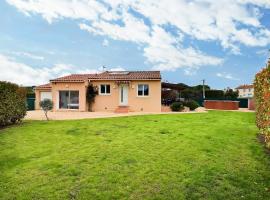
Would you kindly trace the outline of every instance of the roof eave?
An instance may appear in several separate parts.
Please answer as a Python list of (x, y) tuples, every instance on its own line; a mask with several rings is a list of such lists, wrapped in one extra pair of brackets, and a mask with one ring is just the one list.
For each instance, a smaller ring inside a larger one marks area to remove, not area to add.
[(51, 83), (71, 83), (69, 82), (76, 83), (83, 83), (88, 80), (50, 80)]

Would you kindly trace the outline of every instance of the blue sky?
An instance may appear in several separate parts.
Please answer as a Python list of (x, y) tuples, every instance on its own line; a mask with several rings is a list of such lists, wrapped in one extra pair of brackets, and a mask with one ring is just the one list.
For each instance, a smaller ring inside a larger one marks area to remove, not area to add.
[(181, 82), (192, 85), (200, 84), (203, 78), (213, 88), (235, 87), (241, 84), (252, 83), (255, 73), (265, 66), (270, 42), (270, 2), (266, 0), (201, 0), (187, 1), (181, 0), (141, 1), (121, 0), (77, 1), (61, 0), (57, 1), (49, 0), (24, 1), (19, 0), (0, 1), (0, 80), (6, 80), (25, 85), (35, 85), (44, 83), (53, 78), (71, 73), (94, 73), (100, 71), (104, 64), (108, 70), (161, 70), (163, 79), (175, 83)]

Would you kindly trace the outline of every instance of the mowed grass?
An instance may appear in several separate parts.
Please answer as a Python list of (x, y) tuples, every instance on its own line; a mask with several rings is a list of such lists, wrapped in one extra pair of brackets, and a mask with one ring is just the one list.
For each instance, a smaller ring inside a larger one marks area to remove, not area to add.
[(210, 111), (212, 112), (201, 114), (160, 115), (67, 121), (26, 121), (21, 125), (0, 130), (0, 199), (140, 199), (270, 199), (270, 156), (266, 154), (262, 145), (258, 142), (256, 137), (258, 131), (254, 123), (254, 113), (227, 112)]

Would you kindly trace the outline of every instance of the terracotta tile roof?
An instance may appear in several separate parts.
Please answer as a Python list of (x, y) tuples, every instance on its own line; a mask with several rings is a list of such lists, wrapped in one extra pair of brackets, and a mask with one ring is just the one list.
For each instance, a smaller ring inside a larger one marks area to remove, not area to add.
[(88, 77), (90, 77), (95, 74), (73, 74), (65, 76), (50, 80), (52, 82), (84, 82), (88, 80)]
[(159, 80), (161, 79), (161, 75), (159, 71), (108, 71), (104, 72), (95, 74), (74, 74), (66, 76), (51, 80), (51, 82), (84, 82), (88, 80)]
[(35, 87), (35, 89), (51, 89), (51, 84), (49, 83), (41, 85)]
[(161, 75), (159, 71), (108, 71), (98, 74), (98, 76), (94, 76), (88, 79), (93, 80), (159, 80), (161, 79)]
[(255, 87), (252, 85), (241, 85), (236, 88), (237, 89), (249, 89)]

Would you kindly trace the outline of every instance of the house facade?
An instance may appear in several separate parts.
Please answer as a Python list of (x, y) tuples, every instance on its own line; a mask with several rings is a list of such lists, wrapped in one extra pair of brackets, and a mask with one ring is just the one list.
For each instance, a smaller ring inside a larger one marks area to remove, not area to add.
[(239, 98), (252, 98), (254, 95), (254, 86), (252, 85), (241, 85), (237, 87), (236, 90), (237, 90), (239, 94), (238, 95)]
[(89, 111), (86, 95), (88, 85), (91, 84), (98, 89), (98, 94), (95, 98), (95, 101), (92, 106), (92, 111), (125, 112), (161, 112), (161, 76), (159, 71), (107, 71), (102, 73), (92, 74), (75, 74), (54, 79), (47, 84), (38, 86), (35, 88), (36, 98), (36, 109), (40, 109), (39, 104), (40, 101), (47, 98), (52, 100), (54, 104), (53, 111)]

